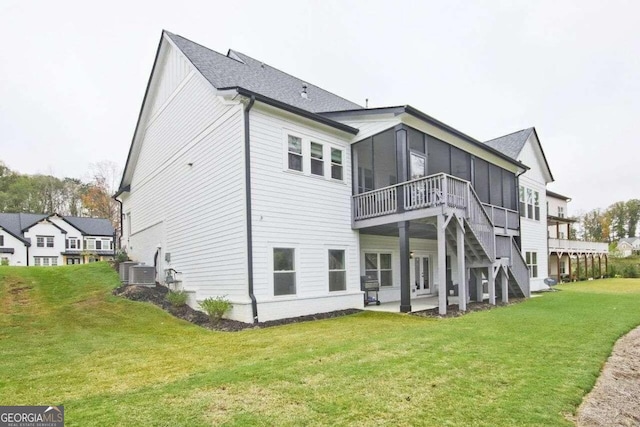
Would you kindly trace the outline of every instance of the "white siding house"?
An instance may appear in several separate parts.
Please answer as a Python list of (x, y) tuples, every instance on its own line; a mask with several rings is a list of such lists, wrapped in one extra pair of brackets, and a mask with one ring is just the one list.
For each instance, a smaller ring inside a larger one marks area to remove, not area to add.
[(77, 264), (109, 259), (113, 258), (115, 249), (114, 244), (115, 232), (109, 221), (105, 219), (39, 214), (9, 213), (0, 213), (0, 260), (9, 265), (24, 266), (56, 266), (66, 264)]
[[(519, 234), (518, 222), (493, 226), (481, 204), (492, 201), (497, 215), (517, 217), (517, 177), (527, 166), (408, 106), (369, 110), (233, 50), (224, 56), (169, 32), (163, 31), (117, 197), (122, 201), (123, 229), (122, 244), (132, 259), (154, 265), (160, 283), (169, 275), (191, 294), (193, 307), (208, 297), (225, 296), (234, 306), (228, 317), (246, 322), (265, 321), (364, 306), (361, 276), (374, 276), (380, 283), (380, 301), (400, 301), (400, 311), (410, 311), (412, 298), (438, 294), (440, 311), (446, 313), (446, 296), (453, 295), (463, 310), (470, 297), (482, 299), (486, 291), (494, 304), (497, 294), (506, 300), (509, 294), (529, 294), (528, 272), (513, 238)], [(494, 253), (495, 238), (502, 232), (503, 249), (518, 256), (512, 262)], [(472, 175), (472, 162), (484, 167), (485, 172)], [(472, 291), (468, 286), (470, 274), (476, 276)], [(482, 277), (488, 282), (488, 289), (480, 289)], [(490, 176), (499, 181), (489, 189)], [(482, 189), (480, 197), (471, 189)]]
[(496, 149), (503, 150), (516, 159), (517, 159), (531, 168), (519, 177), (519, 204), (521, 235), (521, 249), (529, 266), (531, 290), (533, 291), (547, 288), (543, 280), (548, 277), (547, 213), (546, 185), (554, 181), (535, 128), (529, 128), (485, 142)]

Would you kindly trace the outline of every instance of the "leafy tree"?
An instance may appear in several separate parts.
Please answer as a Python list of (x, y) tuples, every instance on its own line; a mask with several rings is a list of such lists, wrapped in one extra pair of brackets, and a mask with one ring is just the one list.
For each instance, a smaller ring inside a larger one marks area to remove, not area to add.
[(636, 237), (637, 226), (640, 219), (640, 200), (636, 199), (631, 199), (626, 202), (627, 220), (627, 233), (628, 237)]
[(626, 237), (628, 219), (627, 221), (627, 207), (625, 202), (616, 202), (607, 209), (607, 214), (610, 216), (613, 238), (617, 240)]

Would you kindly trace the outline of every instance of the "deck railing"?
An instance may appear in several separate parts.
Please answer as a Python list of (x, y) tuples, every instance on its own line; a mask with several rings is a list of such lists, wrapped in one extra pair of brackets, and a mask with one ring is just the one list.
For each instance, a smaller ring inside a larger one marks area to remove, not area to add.
[[(353, 196), (353, 216), (355, 221), (401, 212), (399, 206), (405, 211), (442, 206), (464, 210), (469, 224), (480, 243), (490, 259), (495, 259), (494, 225), (470, 183), (459, 178), (442, 173), (425, 177), (356, 195)], [(402, 195), (402, 203), (398, 205), (398, 195)]]
[(505, 229), (514, 230), (519, 230), (519, 213), (516, 211), (502, 207), (484, 203), (482, 204), (489, 215), (495, 227), (500, 227)]
[(520, 287), (525, 297), (530, 297), (529, 269), (522, 255), (513, 238), (511, 238), (511, 248), (510, 269), (516, 281)]
[(548, 242), (549, 251), (558, 252), (566, 252), (603, 253), (608, 253), (608, 244), (599, 242), (582, 241), (559, 239), (550, 238)]

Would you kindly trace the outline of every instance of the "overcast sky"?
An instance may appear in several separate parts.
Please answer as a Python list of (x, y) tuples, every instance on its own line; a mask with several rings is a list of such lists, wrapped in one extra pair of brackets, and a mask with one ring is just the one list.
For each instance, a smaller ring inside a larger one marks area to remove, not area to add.
[(40, 173), (86, 178), (90, 163), (108, 160), (124, 165), (162, 28), (172, 31), (224, 54), (230, 47), (358, 103), (369, 97), (369, 107), (409, 104), (471, 136), (483, 141), (535, 125), (556, 181), (548, 188), (571, 197), (570, 214), (606, 206), (616, 201), (639, 197), (640, 145), (638, 141), (640, 110), (640, 1), (378, 1), (346, 2), (332, 1), (155, 1), (146, 3), (129, 1), (92, 2), (0, 0), (0, 160), (21, 173)]

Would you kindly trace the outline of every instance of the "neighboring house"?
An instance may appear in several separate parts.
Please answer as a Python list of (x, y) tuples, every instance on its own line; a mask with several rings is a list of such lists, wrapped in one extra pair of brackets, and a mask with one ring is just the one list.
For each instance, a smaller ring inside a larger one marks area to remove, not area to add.
[(631, 237), (629, 238), (623, 238), (619, 240), (616, 250), (619, 252), (621, 257), (627, 257), (635, 253), (640, 253), (640, 237)]
[[(571, 199), (566, 196), (547, 190), (547, 212), (549, 259), (549, 276), (560, 281), (566, 281), (582, 277), (600, 277), (607, 273), (608, 262), (608, 243), (571, 240), (570, 226), (577, 221), (568, 216), (568, 203)], [(572, 262), (575, 257), (576, 269), (574, 272)]]
[(519, 176), (519, 204), (521, 235), (521, 247), (526, 262), (529, 267), (531, 290), (539, 290), (547, 288), (544, 282), (548, 272), (547, 221), (544, 208), (546, 204), (546, 185), (554, 181), (551, 171), (535, 128), (531, 127), (485, 142), (489, 146), (506, 154), (530, 167), (525, 173)]
[(110, 259), (114, 257), (115, 232), (109, 220), (105, 219), (39, 214), (15, 213), (0, 213), (0, 260), (6, 264), (20, 266), (53, 266), (67, 264), (81, 264), (90, 262)]
[(229, 317), (249, 323), (363, 306), (361, 279), (364, 275), (379, 282), (382, 302), (397, 301), (399, 311), (408, 312), (414, 299), (437, 294), (440, 313), (446, 313), (448, 296), (464, 310), (469, 299), (507, 300), (509, 294), (529, 296), (529, 272), (516, 242), (521, 230), (518, 218), (518, 176), (528, 168), (521, 162), (409, 106), (367, 109), (236, 51), (221, 54), (163, 30), (117, 197), (122, 202), (123, 226), (122, 244), (134, 260), (156, 266), (158, 277), (174, 276), (192, 296), (191, 306), (208, 297), (225, 296), (234, 304)]

